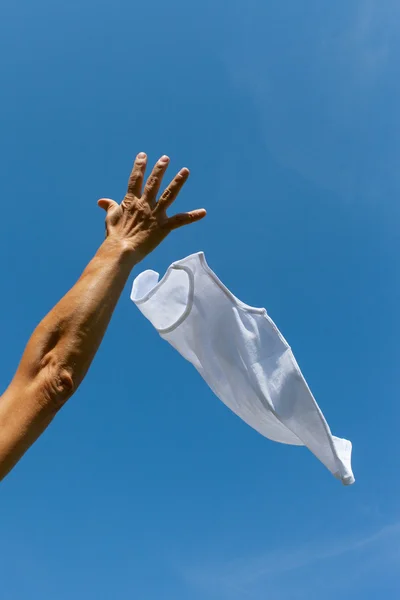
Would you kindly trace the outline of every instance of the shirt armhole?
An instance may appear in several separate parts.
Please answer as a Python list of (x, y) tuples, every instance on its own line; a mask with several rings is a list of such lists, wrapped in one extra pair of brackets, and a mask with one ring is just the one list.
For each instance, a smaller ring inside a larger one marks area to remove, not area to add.
[(155, 328), (161, 335), (169, 333), (179, 326), (187, 317), (192, 309), (194, 293), (194, 276), (191, 270), (187, 266), (176, 264), (171, 264), (163, 278), (159, 281), (152, 278), (152, 286), (143, 297), (135, 297), (132, 292), (131, 298), (146, 318), (152, 323)]

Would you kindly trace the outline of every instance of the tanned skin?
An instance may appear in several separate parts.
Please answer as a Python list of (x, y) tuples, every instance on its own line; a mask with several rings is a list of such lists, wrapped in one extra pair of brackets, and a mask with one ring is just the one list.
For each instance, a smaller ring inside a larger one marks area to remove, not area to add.
[(4, 478), (51, 422), (60, 409), (75, 392), (85, 376), (102, 340), (118, 300), (132, 270), (140, 261), (160, 244), (171, 231), (202, 219), (206, 213), (204, 208), (168, 217), (166, 212), (176, 198), (189, 175), (188, 169), (182, 169), (175, 177), (157, 200), (163, 177), (169, 163), (169, 157), (162, 156), (154, 167), (144, 186), (147, 157), (143, 152), (136, 159), (129, 180), (127, 192), (121, 204), (106, 198), (99, 200), (98, 205), (106, 211), (106, 238), (76, 283), (40, 323), (29, 340), (11, 384), (0, 399), (0, 480)]

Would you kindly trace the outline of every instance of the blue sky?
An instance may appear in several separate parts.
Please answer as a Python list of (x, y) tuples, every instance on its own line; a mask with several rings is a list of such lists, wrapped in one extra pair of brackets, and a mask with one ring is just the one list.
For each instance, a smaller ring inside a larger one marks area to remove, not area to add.
[(164, 271), (171, 262), (201, 249), (223, 282), (244, 302), (266, 308), (292, 346), (297, 359), (335, 435), (352, 439), (356, 485), (344, 489), (307, 450), (270, 443), (246, 426), (216, 399), (192, 367), (159, 337), (130, 301), (127, 287), (96, 359), (81, 389), (1, 486), (0, 581), (4, 600), (136, 598), (146, 600), (309, 600), (398, 598), (400, 590), (399, 407), (395, 374), (399, 360), (399, 226), (400, 158), (399, 7), (395, 0), (273, 2), (266, 1), (134, 3), (123, 0), (74, 0), (70, 2), (5, 0), (0, 9), (0, 145), (3, 228), (0, 243), (3, 258), (1, 312), (3, 351), (0, 374), (5, 389), (33, 327), (74, 282), (104, 237), (103, 215), (95, 201), (103, 196), (121, 199), (134, 155), (144, 149), (152, 161), (165, 153), (171, 156), (171, 172), (187, 165), (193, 173), (175, 209), (207, 207), (209, 216), (202, 223), (175, 233), (139, 267)]

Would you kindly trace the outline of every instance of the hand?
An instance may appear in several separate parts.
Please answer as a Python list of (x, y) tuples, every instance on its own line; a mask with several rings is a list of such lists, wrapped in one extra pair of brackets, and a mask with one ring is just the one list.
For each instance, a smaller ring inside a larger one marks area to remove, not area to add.
[(106, 236), (122, 242), (124, 248), (135, 257), (137, 261), (141, 260), (159, 245), (162, 240), (174, 229), (178, 228), (202, 219), (206, 214), (204, 208), (185, 213), (178, 214), (169, 218), (165, 212), (175, 200), (189, 176), (189, 169), (183, 169), (179, 172), (157, 200), (157, 195), (159, 191), (163, 177), (169, 164), (169, 159), (166, 155), (159, 159), (146, 183), (143, 192), (142, 189), (147, 161), (147, 155), (141, 152), (136, 159), (129, 180), (127, 192), (121, 204), (107, 198), (103, 198), (98, 201), (98, 205), (107, 211), (106, 222)]

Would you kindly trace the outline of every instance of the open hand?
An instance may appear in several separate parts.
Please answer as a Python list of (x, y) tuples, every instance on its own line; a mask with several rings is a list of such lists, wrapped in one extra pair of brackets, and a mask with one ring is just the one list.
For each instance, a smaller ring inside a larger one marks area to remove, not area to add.
[(178, 173), (161, 195), (157, 202), (157, 196), (165, 173), (170, 159), (166, 156), (159, 158), (142, 191), (147, 161), (147, 155), (141, 152), (136, 158), (129, 180), (127, 192), (121, 204), (107, 198), (103, 198), (98, 201), (98, 205), (107, 211), (106, 222), (107, 237), (112, 237), (121, 242), (126, 250), (135, 256), (135, 261), (141, 260), (157, 246), (172, 230), (202, 219), (206, 214), (204, 208), (168, 217), (166, 211), (176, 199), (181, 189), (189, 176), (189, 170), (185, 168)]

